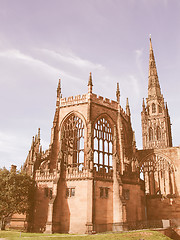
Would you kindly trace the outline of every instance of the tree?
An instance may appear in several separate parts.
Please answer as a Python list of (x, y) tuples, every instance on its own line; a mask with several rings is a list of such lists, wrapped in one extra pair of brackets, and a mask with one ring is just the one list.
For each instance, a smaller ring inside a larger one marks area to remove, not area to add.
[(1, 226), (1, 230), (5, 230), (5, 227), (8, 221), (12, 216), (12, 215), (16, 213), (23, 214), (29, 214), (32, 205), (33, 195), (33, 191), (34, 181), (25, 173), (21, 171), (9, 171), (5, 168), (1, 169), (0, 170), (0, 214)]

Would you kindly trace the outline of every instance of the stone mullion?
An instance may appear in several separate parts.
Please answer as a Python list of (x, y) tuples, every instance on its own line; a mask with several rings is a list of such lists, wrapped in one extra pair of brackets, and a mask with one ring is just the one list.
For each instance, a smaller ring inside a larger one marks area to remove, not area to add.
[(98, 132), (98, 170), (99, 172), (100, 162), (100, 154), (99, 149), (100, 145), (99, 141), (100, 143), (99, 133), (99, 129)]
[(171, 181), (172, 185), (172, 194), (175, 194), (175, 184), (174, 177), (174, 173), (173, 170), (170, 174)]
[(105, 165), (104, 161), (105, 157), (104, 148), (105, 141), (104, 140), (104, 131), (102, 131), (102, 136), (103, 134), (102, 141), (103, 144), (102, 149), (102, 154), (103, 160), (102, 158), (103, 162), (103, 169)]
[(169, 176), (169, 172), (167, 168), (165, 170), (165, 185), (166, 195), (170, 194), (170, 187)]
[(161, 175), (160, 173), (161, 177), (160, 179), (161, 183), (161, 194), (165, 195), (164, 194), (164, 173), (162, 169), (161, 171)]
[(157, 168), (156, 171), (154, 173), (154, 183), (155, 195), (159, 190), (159, 186), (158, 173)]

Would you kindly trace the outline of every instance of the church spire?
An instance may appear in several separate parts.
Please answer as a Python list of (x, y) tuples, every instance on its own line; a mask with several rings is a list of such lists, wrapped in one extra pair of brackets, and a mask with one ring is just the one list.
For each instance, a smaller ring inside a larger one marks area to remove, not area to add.
[(163, 93), (162, 95), (158, 77), (155, 60), (152, 44), (151, 37), (150, 38), (149, 61), (149, 74), (148, 79), (149, 77), (148, 88), (148, 96), (146, 99), (146, 107), (145, 105), (144, 98), (143, 100), (141, 116), (142, 124), (143, 149), (163, 148), (172, 146), (171, 124), (170, 119), (167, 109), (164, 103)]
[(156, 97), (154, 96), (158, 97), (161, 96), (161, 91), (158, 78), (157, 70), (155, 60), (154, 53), (152, 45), (151, 36), (150, 37), (150, 42), (149, 59), (149, 74), (148, 91), (148, 97)]
[(93, 87), (92, 80), (92, 73), (90, 72), (88, 84), (88, 93), (92, 93), (92, 85)]

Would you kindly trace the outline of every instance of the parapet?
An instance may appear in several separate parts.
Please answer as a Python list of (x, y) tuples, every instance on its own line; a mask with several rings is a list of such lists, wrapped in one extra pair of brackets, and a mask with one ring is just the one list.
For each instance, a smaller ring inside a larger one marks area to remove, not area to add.
[(93, 102), (103, 105), (107, 107), (112, 108), (116, 110), (118, 109), (118, 103), (115, 101), (111, 100), (107, 98), (103, 98), (102, 96), (97, 96), (96, 94), (92, 94), (92, 97), (91, 98)]
[[(103, 96), (98, 96), (95, 94), (82, 94), (84, 95), (71, 96), (67, 98), (61, 98), (60, 101), (60, 107), (70, 106), (71, 105), (75, 105), (83, 103), (87, 103), (90, 98), (93, 103), (96, 103), (104, 106), (115, 110), (118, 110), (119, 103), (117, 101), (111, 100), (107, 98), (101, 97)], [(120, 105), (120, 110), (122, 117), (128, 120), (128, 117), (126, 113)]]
[(71, 96), (67, 98), (61, 98), (60, 101), (60, 105), (61, 107), (71, 105), (83, 103), (87, 102), (88, 98), (88, 96), (87, 98), (88, 94), (83, 94), (85, 95), (80, 95), (74, 96), (76, 97)]
[(47, 182), (51, 181), (50, 182), (56, 179), (58, 179), (56, 178), (60, 175), (59, 174), (55, 169), (51, 174), (49, 169), (47, 169), (46, 171), (45, 169), (42, 173), (40, 170), (36, 170), (35, 179), (35, 181), (40, 182)]

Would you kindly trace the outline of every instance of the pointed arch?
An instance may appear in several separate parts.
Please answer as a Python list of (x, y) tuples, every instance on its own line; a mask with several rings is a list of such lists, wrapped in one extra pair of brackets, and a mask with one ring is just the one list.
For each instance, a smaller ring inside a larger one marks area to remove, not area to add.
[(61, 145), (62, 143), (61, 149), (63, 154), (64, 164), (68, 167), (78, 168), (80, 171), (84, 165), (85, 160), (84, 159), (84, 149), (85, 129), (85, 122), (80, 114), (76, 112), (72, 112), (65, 116), (65, 117), (61, 123), (60, 129), (62, 130), (60, 131), (61, 137)]
[(163, 195), (167, 196), (168, 194), (172, 195), (176, 193), (175, 178), (175, 167), (174, 165), (168, 157), (163, 154), (155, 152), (145, 156), (140, 162), (140, 176), (144, 179), (145, 183), (145, 193), (148, 195)]
[(112, 119), (106, 114), (101, 114), (96, 120), (93, 125), (93, 130), (94, 134), (93, 139), (94, 162), (94, 167), (98, 170), (96, 171), (110, 172), (110, 171), (112, 168), (112, 164), (113, 144), (113, 127), (112, 129), (113, 124)]

